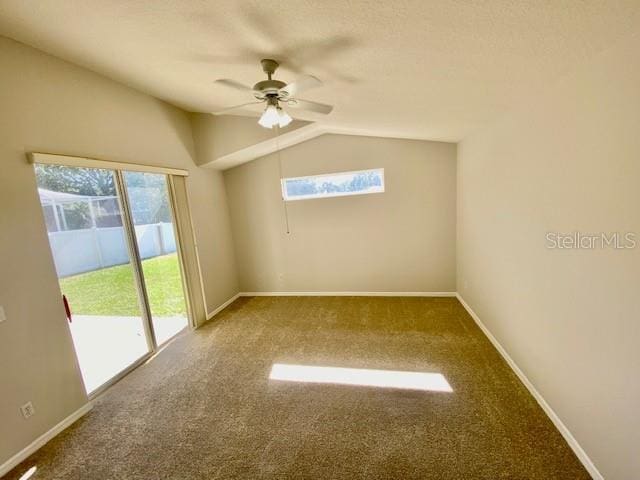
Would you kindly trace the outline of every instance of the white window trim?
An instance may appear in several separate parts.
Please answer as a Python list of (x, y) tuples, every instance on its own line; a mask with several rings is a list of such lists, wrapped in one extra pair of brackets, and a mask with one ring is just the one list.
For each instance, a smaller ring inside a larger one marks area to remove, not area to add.
[[(372, 169), (327, 173), (323, 174), (311, 175), (281, 178), (281, 188), (283, 200), (288, 202), (292, 201), (327, 198), (361, 195), (380, 193), (385, 193), (385, 179), (384, 168), (376, 168)], [(382, 182), (382, 186), (372, 188), (365, 191), (349, 192), (335, 192), (316, 194), (301, 195), (293, 197), (289, 197), (286, 190), (286, 182), (304, 179), (308, 179), (336, 175), (345, 175), (365, 173), (368, 172), (379, 172)]]
[(70, 167), (108, 169), (109, 170), (120, 170), (183, 176), (188, 176), (188, 170), (139, 164), (112, 161), (81, 157), (36, 152), (32, 152), (28, 154), (29, 163), (70, 166)]

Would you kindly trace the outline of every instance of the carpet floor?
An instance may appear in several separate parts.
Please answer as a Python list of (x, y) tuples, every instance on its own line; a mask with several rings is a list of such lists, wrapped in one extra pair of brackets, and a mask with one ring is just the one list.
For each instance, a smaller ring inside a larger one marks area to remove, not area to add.
[[(5, 479), (17, 479), (32, 466), (38, 467), (31, 479), (433, 479), (441, 480), (504, 479), (577, 480), (590, 478), (558, 431), (455, 298), (257, 297), (239, 299), (199, 330), (182, 334), (150, 362), (131, 373), (96, 400), (93, 410), (9, 473)], [(442, 374), (451, 387), (451, 392), (276, 380), (269, 379), (273, 363), (435, 373)]]

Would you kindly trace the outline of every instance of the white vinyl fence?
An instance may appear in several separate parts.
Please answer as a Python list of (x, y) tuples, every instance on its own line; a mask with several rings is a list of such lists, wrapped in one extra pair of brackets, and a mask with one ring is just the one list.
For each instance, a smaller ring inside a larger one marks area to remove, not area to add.
[[(96, 228), (52, 232), (48, 234), (58, 276), (65, 277), (116, 265), (124, 264), (129, 262), (129, 256), (123, 227)], [(158, 223), (135, 226), (138, 248), (142, 259), (150, 258), (175, 252), (176, 246), (172, 223)]]

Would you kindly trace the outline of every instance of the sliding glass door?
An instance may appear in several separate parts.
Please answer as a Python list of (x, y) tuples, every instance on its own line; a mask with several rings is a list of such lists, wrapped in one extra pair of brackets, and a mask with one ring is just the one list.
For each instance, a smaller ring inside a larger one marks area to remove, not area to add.
[(158, 345), (165, 342), (186, 327), (188, 323), (186, 304), (184, 294), (169, 192), (166, 175), (153, 173), (123, 172), (123, 178), (131, 210), (136, 240), (146, 286), (155, 340)]
[(94, 393), (148, 357), (155, 349), (188, 325), (176, 236), (173, 227), (172, 204), (165, 175), (132, 173), (105, 169), (36, 164), (36, 178), (50, 244), (77, 356), (87, 392)]

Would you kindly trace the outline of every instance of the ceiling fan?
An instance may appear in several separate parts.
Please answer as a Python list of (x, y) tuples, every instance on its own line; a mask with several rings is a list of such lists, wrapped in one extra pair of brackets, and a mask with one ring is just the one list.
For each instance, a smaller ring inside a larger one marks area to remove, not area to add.
[(329, 114), (334, 106), (302, 99), (296, 96), (303, 91), (322, 86), (322, 82), (316, 77), (309, 75), (303, 75), (293, 82), (288, 84), (279, 80), (271, 79), (280, 63), (272, 59), (261, 59), (262, 70), (267, 74), (268, 79), (256, 83), (252, 88), (230, 79), (220, 79), (215, 82), (244, 92), (251, 92), (258, 101), (254, 101), (238, 105), (212, 113), (216, 115), (225, 114), (231, 111), (251, 105), (265, 103), (266, 107), (258, 122), (262, 126), (266, 128), (272, 128), (276, 125), (283, 128), (293, 120), (282, 107), (281, 103), (289, 107), (298, 108), (322, 114)]

